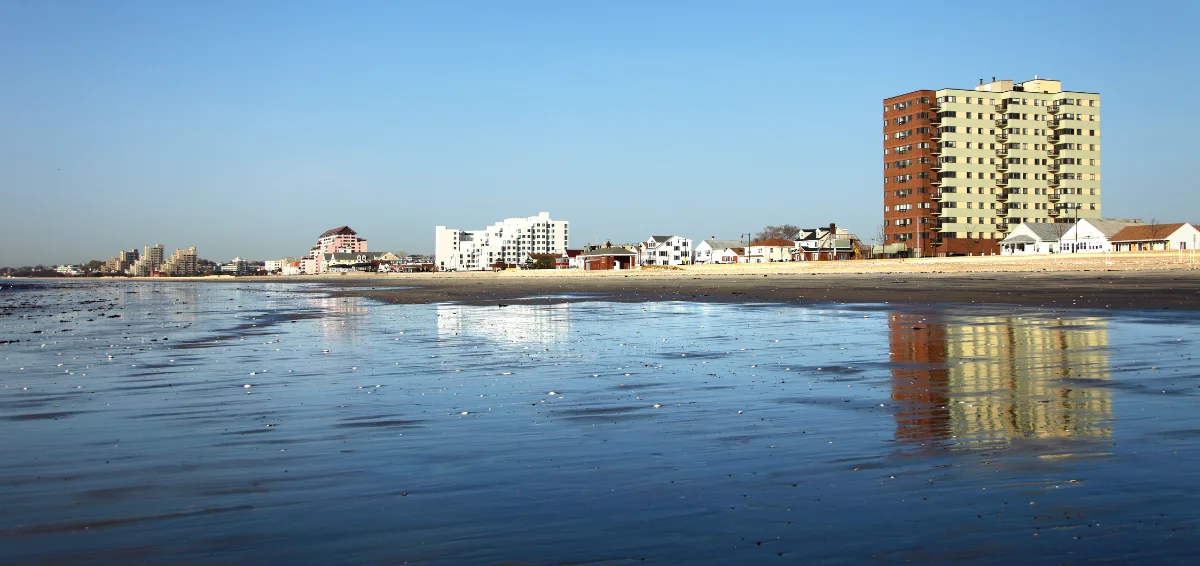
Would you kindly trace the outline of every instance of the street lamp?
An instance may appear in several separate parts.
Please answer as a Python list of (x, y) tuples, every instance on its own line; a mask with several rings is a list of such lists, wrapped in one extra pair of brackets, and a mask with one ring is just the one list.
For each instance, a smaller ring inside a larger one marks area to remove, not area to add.
[(746, 239), (746, 244), (743, 249), (742, 258), (745, 260), (744, 263), (749, 263), (749, 257), (748, 259), (750, 239), (752, 237), (752, 233), (743, 233), (738, 235), (740, 240), (744, 235)]

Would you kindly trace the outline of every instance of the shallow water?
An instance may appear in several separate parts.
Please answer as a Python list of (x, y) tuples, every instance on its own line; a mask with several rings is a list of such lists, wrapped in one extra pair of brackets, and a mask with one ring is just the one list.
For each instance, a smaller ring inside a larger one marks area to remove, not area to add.
[(1200, 377), (1191, 356), (1200, 333), (1191, 313), (1047, 311), (1012, 308), (601, 302), (527, 306), (391, 305), (315, 293), (313, 285), (168, 283), (83, 283), (0, 289), (0, 342), (0, 382), (0, 555), (6, 563), (519, 563), (792, 563), (1190, 561), (1197, 545)]

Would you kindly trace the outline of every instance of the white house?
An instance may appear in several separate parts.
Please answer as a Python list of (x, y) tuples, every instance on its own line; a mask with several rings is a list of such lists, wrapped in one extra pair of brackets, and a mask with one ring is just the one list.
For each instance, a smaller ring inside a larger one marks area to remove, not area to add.
[(722, 263), (720, 259), (723, 252), (730, 249), (743, 247), (743, 243), (737, 240), (721, 240), (712, 239), (708, 240), (702, 240), (696, 247), (693, 254), (695, 264)]
[(1063, 253), (1085, 253), (1106, 252), (1111, 250), (1110, 239), (1123, 229), (1129, 226), (1145, 224), (1140, 220), (1134, 219), (1079, 219), (1077, 223), (1072, 224), (1071, 228), (1067, 230), (1059, 240), (1059, 250)]
[(740, 247), (731, 247), (717, 252), (719, 259), (716, 263), (729, 264), (735, 264), (741, 262), (743, 262), (745, 253), (744, 248)]
[(643, 265), (687, 265), (692, 263), (692, 240), (678, 236), (653, 236), (641, 245), (639, 262)]
[(1128, 226), (1109, 238), (1114, 252), (1132, 251), (1180, 250), (1195, 249), (1200, 242), (1200, 230), (1188, 223), (1174, 223), (1170, 224), (1147, 224)]
[(1003, 240), (999, 242), (1001, 249), (1001, 255), (1044, 254), (1057, 251), (1060, 232), (1065, 232), (1070, 226), (1063, 224), (1022, 222), (1011, 230)]
[(535, 216), (520, 218), (507, 218), (482, 230), (467, 230), (449, 229), (441, 225), (435, 228), (435, 265), (439, 271), (486, 270), (496, 263), (515, 265), (524, 263), (531, 254), (564, 254), (568, 244), (568, 222), (552, 220), (548, 212), (542, 212)]
[(795, 259), (799, 261), (815, 261), (825, 259), (850, 259), (855, 257), (854, 237), (847, 229), (839, 228), (833, 223), (827, 228), (802, 229), (796, 242), (796, 249)]
[(789, 262), (793, 260), (793, 253), (797, 247), (797, 242), (779, 238), (772, 238), (753, 242), (746, 248), (746, 263)]

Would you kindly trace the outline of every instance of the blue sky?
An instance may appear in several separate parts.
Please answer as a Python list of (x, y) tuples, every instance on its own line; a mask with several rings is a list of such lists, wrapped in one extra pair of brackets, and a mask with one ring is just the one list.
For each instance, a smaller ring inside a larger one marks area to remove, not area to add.
[(196, 244), (202, 257), (223, 261), (236, 255), (260, 259), (302, 254), (325, 229), (349, 223), (378, 250), (432, 251), (434, 225), (477, 229), (501, 218), (546, 212), (571, 222), (573, 247), (595, 240), (634, 241), (665, 233), (724, 238), (783, 222), (809, 226), (837, 222), (869, 237), (882, 216), (881, 99), (920, 88), (971, 87), (981, 78), (1057, 78), (1066, 89), (1100, 92), (1103, 98), (1103, 208), (1106, 216), (1200, 222), (1194, 151), (1200, 121), (1197, 23), (1200, 2), (943, 3), (914, 10), (903, 3), (701, 2), (0, 2), (0, 265), (78, 262), (161, 241), (170, 249)]

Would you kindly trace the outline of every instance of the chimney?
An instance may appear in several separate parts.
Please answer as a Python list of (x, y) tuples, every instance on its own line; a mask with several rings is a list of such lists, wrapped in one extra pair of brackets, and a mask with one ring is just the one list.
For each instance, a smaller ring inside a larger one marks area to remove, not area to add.
[(829, 231), (831, 235), (836, 235), (836, 232), (837, 228), (835, 223), (830, 223), (829, 227)]
[(982, 78), (980, 78), (979, 81), (979, 85), (983, 85), (984, 82)]

